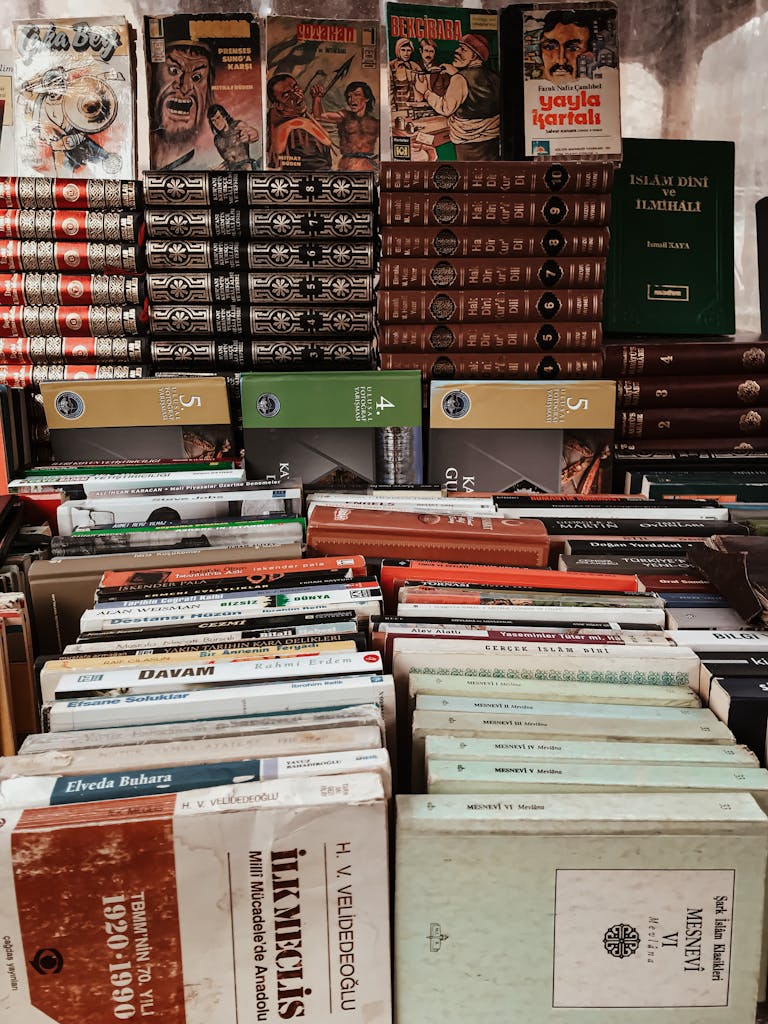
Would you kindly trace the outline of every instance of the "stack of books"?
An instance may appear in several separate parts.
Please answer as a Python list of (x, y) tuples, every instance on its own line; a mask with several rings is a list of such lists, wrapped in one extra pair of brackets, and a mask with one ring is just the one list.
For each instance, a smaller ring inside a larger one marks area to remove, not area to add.
[(393, 163), (382, 166), (381, 188), (382, 264), (378, 307), (383, 368), (420, 369), (426, 379), (463, 377), (516, 378), (601, 376), (601, 316), (613, 168), (609, 163), (576, 163), (552, 165), (501, 162), (471, 163)]
[(143, 377), (147, 374), (146, 316), (141, 246), (143, 233), (141, 182), (130, 180), (116, 181), (18, 177), (0, 179), (0, 336), (0, 382), (17, 387), (30, 387), (46, 380)]
[(368, 172), (329, 172), (310, 175), (293, 172), (149, 172), (145, 172), (148, 278), (152, 364), (159, 370), (232, 370), (328, 367), (371, 368), (374, 356), (374, 177)]

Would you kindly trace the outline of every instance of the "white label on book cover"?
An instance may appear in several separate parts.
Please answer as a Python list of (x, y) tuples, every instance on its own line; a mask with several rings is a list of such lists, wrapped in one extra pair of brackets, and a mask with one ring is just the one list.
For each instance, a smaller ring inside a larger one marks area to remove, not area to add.
[(725, 1007), (729, 1001), (735, 872), (728, 870), (562, 870), (556, 871), (554, 922), (553, 1008), (596, 1008)]

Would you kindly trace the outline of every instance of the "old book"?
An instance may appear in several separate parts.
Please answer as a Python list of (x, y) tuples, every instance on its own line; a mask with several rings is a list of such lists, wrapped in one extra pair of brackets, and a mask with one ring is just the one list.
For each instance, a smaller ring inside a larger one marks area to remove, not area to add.
[(142, 249), (135, 245), (118, 242), (81, 242), (4, 240), (0, 244), (0, 267), (3, 272), (24, 271), (49, 272), (68, 272), (83, 271), (114, 274), (137, 273), (144, 269)]
[(708, 686), (708, 705), (717, 717), (730, 728), (739, 743), (745, 744), (755, 753), (762, 765), (766, 766), (766, 727), (768, 723), (768, 694), (765, 689), (765, 677), (762, 673), (752, 676), (722, 676), (718, 674), (711, 677)]
[(482, 228), (466, 227), (435, 227), (405, 226), (398, 224), (382, 225), (381, 233), (382, 253), (385, 257), (443, 258), (458, 257), (490, 258), (496, 256), (508, 258), (544, 258), (590, 256), (604, 256), (608, 253), (609, 233), (607, 227), (548, 227), (531, 228), (523, 227), (497, 227), (491, 232)]
[(768, 376), (743, 374), (739, 376), (726, 376), (687, 378), (624, 378), (617, 381), (617, 402), (620, 407), (626, 409), (640, 408), (644, 410), (658, 408), (739, 408), (765, 404), (768, 385)]
[(611, 207), (610, 196), (568, 194), (513, 196), (506, 194), (445, 194), (396, 192), (392, 193), (382, 192), (380, 213), (383, 224), (410, 227), (452, 225), (458, 227), (485, 227), (502, 228), (516, 225), (523, 227), (563, 226), (568, 227), (603, 226), (608, 224)]
[[(174, 241), (267, 239), (292, 241), (311, 240), (323, 241), (368, 240), (374, 236), (374, 210), (354, 207), (320, 207), (307, 211), (300, 208), (250, 208), (247, 212), (234, 207), (224, 211), (187, 208), (179, 210), (172, 208), (149, 208), (145, 214), (147, 236), (152, 239), (165, 239)], [(3, 230), (3, 220), (0, 216), (0, 236)]]
[(341, 338), (317, 337), (302, 338), (291, 335), (290, 339), (281, 337), (242, 338), (230, 337), (207, 338), (200, 336), (180, 338), (152, 338), (149, 342), (151, 365), (157, 370), (203, 370), (208, 372), (234, 370), (253, 371), (279, 371), (287, 365), (301, 371), (310, 371), (321, 368), (333, 370), (356, 368), (368, 370), (375, 366), (376, 348), (373, 338), (345, 337)]
[[(373, 271), (375, 263), (373, 241), (336, 242), (322, 239), (304, 242), (265, 240), (255, 242), (191, 240), (149, 239), (146, 245), (147, 264), (150, 269), (181, 272), (220, 269), (239, 270), (244, 267), (251, 270), (330, 270)], [(0, 242), (0, 267), (2, 263), (3, 246)]]
[(145, 171), (143, 180), (146, 205), (190, 207), (225, 208), (232, 206), (369, 206), (375, 206), (375, 177), (370, 171), (349, 171), (315, 172), (310, 179), (304, 172), (282, 170), (278, 172), (217, 171), (175, 172), (172, 177), (161, 171)]
[(34, 242), (46, 241), (78, 243), (141, 243), (143, 239), (143, 219), (140, 213), (113, 211), (9, 210), (0, 210), (0, 238), (10, 240), (30, 240)]
[(0, 364), (28, 365), (49, 364), (71, 365), (80, 364), (96, 364), (139, 365), (148, 361), (149, 346), (146, 338), (138, 337), (74, 338), (73, 337), (45, 337), (0, 339)]
[[(285, 780), (198, 792), (195, 799), (170, 796), (80, 807), (76, 822), (70, 807), (7, 812), (5, 818), (14, 840), (4, 855), (4, 870), (15, 879), (3, 904), (2, 927), (19, 984), (14, 987), (4, 978), (0, 997), (18, 1024), (29, 1024), (43, 1013), (60, 1020), (74, 1004), (80, 1019), (130, 1007), (136, 1014), (205, 1019), (213, 1011), (246, 1018), (293, 1012), (324, 1024), (333, 1020), (342, 1005), (349, 1021), (386, 1020), (390, 1013), (386, 806), (381, 781), (369, 773), (332, 779)], [(50, 949), (50, 916), (36, 894), (39, 869), (58, 863), (72, 934), (98, 936), (99, 945), (60, 940)], [(85, 995), (77, 983), (103, 945), (105, 921), (110, 924), (112, 969), (90, 982)], [(339, 957), (339, 941), (355, 943), (355, 990), (344, 985), (339, 962), (328, 976), (329, 957)], [(63, 983), (54, 990), (23, 951), (33, 946), (41, 951), (36, 963), (47, 972), (66, 962)], [(85, 856), (91, 866), (91, 884), (84, 886), (78, 867)], [(337, 907), (329, 939), (327, 905)], [(299, 815), (303, 824), (300, 844), (294, 828)], [(333, 858), (333, 878), (325, 871), (329, 852)], [(302, 942), (299, 966), (295, 943)], [(240, 984), (246, 971), (252, 983)]]
[[(514, 1002), (527, 1022), (539, 1024), (585, 1015), (633, 1024), (645, 1020), (660, 1024), (694, 1024), (712, 1011), (723, 1024), (751, 1024), (758, 990), (764, 892), (766, 822), (752, 798), (735, 793), (727, 810), (719, 794), (636, 794), (502, 798), (440, 795), (398, 798), (397, 885), (395, 916), (396, 1013), (401, 1024), (453, 1024), (475, 1016), (492, 1017)], [(487, 967), (492, 961), (498, 967), (489, 985)]]
[(0, 365), (0, 382), (11, 387), (35, 389), (40, 385), (51, 381), (114, 380), (141, 379), (152, 377), (149, 367), (131, 365), (109, 364), (87, 364), (75, 363), (9, 364)]
[(600, 377), (602, 370), (602, 357), (599, 353), (568, 356), (543, 355), (536, 353), (507, 356), (501, 353), (488, 355), (468, 353), (429, 355), (413, 355), (409, 353), (382, 351), (380, 358), (382, 370), (419, 370), (425, 382), (444, 379), (487, 378), (495, 380), (504, 379), (556, 379), (591, 378)]
[(116, 336), (134, 336), (146, 334), (148, 319), (145, 307), (138, 305), (38, 305), (0, 306), (0, 336), (16, 338), (35, 336), (103, 337)]
[(481, 259), (469, 262), (464, 259), (417, 259), (384, 257), (380, 265), (380, 287), (396, 289), (428, 289), (454, 286), (458, 289), (492, 289), (499, 288), (522, 289), (555, 288), (602, 288), (604, 283), (605, 260), (595, 258), (544, 260), (526, 258), (515, 260)]
[(384, 354), (449, 354), (458, 353), (485, 357), (516, 353), (524, 356), (554, 352), (556, 360), (564, 352), (579, 351), (600, 352), (602, 332), (600, 323), (557, 323), (498, 323), (449, 325), (413, 324), (382, 324), (379, 328), (379, 349)]
[(377, 311), (380, 323), (486, 323), (496, 321), (582, 321), (592, 322), (600, 320), (602, 315), (602, 294), (600, 290), (527, 291), (457, 290), (383, 290), (378, 293)]
[(495, 161), (500, 157), (501, 82), (499, 75), (499, 49), (498, 14), (475, 8), (452, 7), (435, 10), (431, 5), (388, 3), (386, 10), (388, 77), (391, 123), (392, 156), (395, 161)]
[(762, 407), (745, 408), (709, 408), (705, 417), (695, 408), (682, 408), (644, 409), (621, 411), (617, 416), (617, 426), (620, 437), (628, 439), (642, 439), (686, 437), (696, 433), (699, 437), (746, 436), (765, 436), (768, 432), (768, 408)]
[(181, 302), (151, 306), (149, 310), (149, 331), (153, 336), (186, 337), (191, 336), (265, 338), (277, 345), (283, 336), (313, 339), (317, 336), (332, 338), (368, 339), (374, 337), (374, 322), (373, 309), (336, 304), (332, 305), (303, 306), (295, 305), (283, 297), (282, 304), (251, 304), (246, 297), (242, 303), (189, 305)]
[(548, 544), (541, 524), (535, 521), (506, 520), (494, 518), (454, 517), (397, 512), (378, 512), (374, 510), (341, 509), (317, 505), (308, 519), (307, 550), (321, 555), (332, 551), (337, 554), (361, 553), (368, 557), (391, 558), (406, 555), (418, 558), (450, 555), (458, 561), (493, 564), (508, 560), (518, 565), (544, 566), (547, 560)]
[(54, 455), (57, 460), (87, 460), (101, 457), (107, 452), (113, 459), (118, 452), (133, 460), (144, 457), (199, 458), (208, 459), (227, 455), (231, 450), (231, 419), (225, 381), (215, 378), (170, 378), (141, 382), (86, 382), (63, 391), (55, 385), (42, 385), (41, 390)]
[[(589, 590), (571, 591), (555, 586), (551, 588), (528, 586), (501, 585), (497, 583), (438, 581), (426, 583), (407, 581), (398, 590), (398, 600), (400, 604), (518, 604), (523, 607), (541, 605), (547, 607), (569, 606), (576, 607), (584, 606), (620, 608), (663, 608), (664, 600), (656, 593), (606, 593), (601, 590)], [(631, 577), (627, 576), (627, 583), (631, 586)], [(599, 579), (597, 572), (593, 577)]]
[(69, 179), (58, 177), (36, 177), (0, 176), (0, 208), (83, 210), (140, 210), (143, 205), (142, 181), (91, 178), (83, 179)]
[(588, 161), (543, 162), (535, 164), (524, 161), (500, 161), (486, 162), (474, 160), (470, 162), (439, 162), (435, 165), (429, 162), (417, 161), (406, 163), (395, 161), (382, 163), (379, 186), (385, 191), (419, 191), (443, 193), (453, 192), (532, 193), (556, 192), (581, 193), (595, 192), (606, 193), (610, 191), (613, 179), (613, 166), (610, 162)]
[(662, 377), (672, 385), (676, 384), (675, 378), (687, 378), (694, 372), (705, 387), (707, 377), (739, 374), (764, 376), (768, 360), (768, 344), (753, 335), (742, 335), (724, 340), (706, 339), (706, 364), (701, 366), (701, 338), (680, 339), (673, 336), (657, 339), (647, 343), (614, 341), (605, 345), (606, 371), (615, 377)]
[(268, 16), (266, 31), (266, 166), (278, 170), (314, 172), (336, 169), (347, 171), (378, 171), (380, 153), (380, 82), (379, 65), (380, 27), (378, 21), (336, 20), (298, 17)]
[(259, 24), (250, 13), (226, 14), (176, 13), (167, 17), (144, 17), (149, 117), (150, 167), (169, 172), (221, 168), (228, 171), (252, 170), (261, 166), (262, 132), (261, 56)]
[(420, 484), (422, 480), (421, 413), (421, 380), (416, 372), (367, 373), (342, 371), (329, 373), (285, 373), (245, 375), (242, 380), (242, 409), (246, 465), (250, 474), (283, 480), (288, 474), (301, 477), (305, 486), (352, 486), (375, 483), (394, 485)]
[(503, 150), (507, 158), (549, 158), (570, 159), (596, 158), (620, 162), (622, 153), (620, 106), (618, 9), (614, 2), (583, 3), (565, 11), (550, 3), (534, 3), (508, 5), (502, 15), (502, 38), (506, 60), (503, 67), (505, 93), (509, 101), (504, 111)]
[(211, 272), (183, 273), (176, 272), (153, 272), (147, 275), (146, 282), (147, 292), (150, 302), (173, 304), (215, 302), (229, 303), (282, 304), (288, 299), (308, 306), (347, 303), (351, 305), (365, 305), (373, 303), (373, 274), (356, 274), (343, 271), (335, 273), (288, 273), (280, 272), (266, 273)]
[(123, 16), (97, 18), (17, 21), (13, 23), (15, 107), (13, 129), (17, 174), (64, 178), (134, 178), (136, 174), (135, 57), (131, 28)]
[(449, 482), (449, 472), (471, 482), (462, 489), (499, 492), (521, 490), (585, 493), (608, 490), (615, 395), (612, 381), (587, 381), (574, 383), (465, 381), (435, 382), (431, 384), (430, 417), (429, 479)]
[(608, 272), (605, 325), (606, 331), (657, 334), (731, 335), (735, 329), (733, 259), (734, 148), (733, 142), (624, 139), (622, 164), (615, 175)]
[(666, 617), (662, 609), (570, 606), (561, 607), (543, 606), (526, 607), (515, 604), (491, 608), (489, 604), (472, 604), (464, 603), (448, 604), (441, 602), (429, 604), (398, 604), (397, 614), (410, 620), (428, 621), (445, 616), (455, 620), (504, 624), (509, 629), (512, 624), (525, 625), (540, 625), (546, 628), (569, 626), (588, 626), (591, 631), (620, 628), (643, 630), (665, 628)]
[(4, 306), (27, 305), (137, 305), (143, 302), (145, 292), (143, 279), (135, 276), (121, 275), (78, 275), (49, 273), (28, 273), (0, 274), (0, 298)]

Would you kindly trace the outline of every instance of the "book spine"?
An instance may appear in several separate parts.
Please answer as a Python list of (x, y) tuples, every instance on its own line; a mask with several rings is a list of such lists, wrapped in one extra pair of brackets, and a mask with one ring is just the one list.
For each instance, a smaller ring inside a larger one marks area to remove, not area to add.
[(139, 337), (80, 337), (76, 338), (51, 336), (53, 337), (27, 337), (7, 339), (0, 339), (0, 364), (26, 364), (30, 365), (45, 364), (110, 363), (135, 365), (147, 362), (149, 353), (147, 339)]
[(400, 537), (330, 529), (323, 527), (310, 525), (307, 536), (307, 546), (309, 551), (318, 555), (329, 554), (356, 554), (363, 553), (366, 557), (391, 558), (415, 557), (429, 559), (449, 556), (459, 562), (469, 562), (494, 565), (507, 560), (517, 566), (540, 567), (547, 565), (548, 547), (540, 542), (506, 541), (500, 539), (491, 545), (472, 538), (438, 539), (433, 541), (408, 536)]
[(516, 379), (592, 378), (600, 377), (602, 370), (602, 356), (598, 353), (582, 357), (559, 357), (532, 355), (511, 356), (499, 355), (486, 356), (466, 355), (415, 356), (407, 354), (383, 352), (380, 357), (382, 370), (420, 370), (426, 379), (478, 378), (483, 379)]
[(145, 214), (147, 235), (153, 239), (229, 239), (252, 238), (347, 240), (372, 239), (374, 234), (374, 215), (372, 210), (355, 208), (345, 209), (334, 208), (309, 210), (258, 208), (242, 211), (237, 208), (219, 211), (196, 209), (172, 209), (148, 209)]
[(147, 206), (228, 208), (234, 206), (299, 206), (304, 207), (325, 206), (373, 206), (375, 199), (375, 183), (373, 174), (368, 172), (316, 172), (310, 175), (288, 171), (264, 172), (174, 171), (172, 176), (164, 171), (146, 171), (144, 175), (144, 198)]
[(438, 353), (455, 352), (490, 355), (495, 352), (506, 355), (513, 351), (519, 351), (525, 354), (571, 351), (597, 351), (601, 348), (602, 328), (600, 323), (499, 323), (463, 325), (387, 324), (380, 326), (379, 345), (381, 351), (405, 353)]
[(524, 259), (500, 261), (496, 259), (483, 259), (468, 261), (464, 259), (397, 259), (384, 257), (380, 266), (380, 287), (398, 289), (428, 289), (454, 287), (461, 289), (538, 289), (603, 288), (605, 280), (606, 260), (597, 258), (571, 259)]
[(248, 340), (240, 338), (185, 339), (178, 341), (167, 339), (151, 339), (149, 361), (158, 370), (200, 369), (221, 370), (254, 370), (294, 368), (304, 370), (318, 369), (326, 366), (341, 369), (348, 367), (372, 368), (374, 358), (374, 346), (371, 340), (360, 341), (352, 339), (289, 340), (277, 339)]
[(117, 243), (0, 240), (0, 272), (71, 272), (78, 271), (111, 274), (135, 274), (143, 270), (143, 259), (141, 251), (137, 246)]
[(382, 224), (409, 226), (481, 226), (501, 228), (513, 225), (526, 226), (606, 226), (610, 215), (610, 196), (561, 194), (549, 196), (532, 195), (514, 196), (503, 194), (451, 194), (383, 192), (379, 198)]
[(28, 388), (50, 381), (77, 380), (99, 380), (138, 379), (151, 377), (151, 370), (147, 367), (136, 365), (98, 364), (48, 364), (42, 363), (33, 365), (21, 364), (8, 364), (0, 365), (0, 382), (6, 386)]
[(555, 193), (565, 191), (571, 193), (605, 193), (610, 191), (613, 179), (613, 165), (606, 162), (576, 162), (548, 163), (489, 161), (466, 163), (385, 162), (381, 164), (380, 188), (386, 191), (460, 193)]
[(586, 228), (580, 227), (549, 228), (495, 227), (493, 231), (479, 231), (475, 228), (449, 227), (412, 227), (399, 224), (381, 227), (382, 255), (386, 257), (441, 258), (458, 257), (489, 258), (498, 256), (510, 258), (542, 258), (596, 256), (607, 256), (609, 244), (609, 232), (607, 227)]
[(550, 537), (576, 535), (593, 537), (604, 539), (612, 535), (623, 538), (672, 537), (676, 535), (687, 537), (706, 537), (718, 534), (747, 534), (749, 530), (740, 524), (720, 521), (700, 521), (656, 519), (614, 519), (607, 516), (591, 518), (567, 518), (542, 520)]
[(379, 320), (383, 323), (452, 323), (508, 321), (599, 321), (602, 316), (602, 291), (568, 291), (563, 292), (493, 291), (379, 291), (377, 304)]
[(144, 296), (143, 280), (135, 276), (121, 275), (83, 275), (26, 272), (0, 275), (0, 302), (6, 306), (25, 305), (82, 305), (86, 304), (103, 305), (111, 304), (126, 305), (136, 305), (142, 303)]
[(745, 409), (709, 409), (704, 417), (699, 409), (675, 408), (671, 409), (626, 411), (620, 413), (618, 425), (619, 436), (623, 439), (670, 438), (696, 436), (700, 438), (713, 437), (744, 437), (768, 435), (768, 407)]
[(768, 364), (768, 342), (763, 342), (758, 339), (752, 344), (732, 341), (719, 342), (706, 339), (706, 360), (702, 363), (702, 346), (691, 341), (677, 342), (666, 340), (648, 344), (611, 344), (606, 346), (606, 373), (612, 377), (673, 377), (693, 373), (702, 377), (726, 374), (749, 373), (761, 373)]
[(141, 241), (142, 215), (115, 211), (95, 212), (76, 210), (67, 212), (54, 210), (0, 210), (0, 239), (114, 242), (112, 243)]
[(164, 273), (154, 272), (148, 274), (146, 281), (149, 300), (154, 303), (206, 303), (221, 302), (267, 304), (284, 304), (287, 300), (299, 305), (360, 304), (371, 304), (374, 298), (373, 275), (364, 273), (330, 272), (287, 273), (276, 271), (272, 273), (202, 272), (194, 273), (173, 271)]
[(296, 337), (314, 338), (318, 335), (333, 337), (352, 336), (372, 338), (374, 329), (373, 310), (362, 308), (335, 307), (303, 308), (290, 305), (253, 307), (246, 304), (223, 306), (199, 305), (163, 305), (151, 307), (149, 311), (150, 332), (155, 335), (172, 336), (208, 335), (212, 337), (245, 335), (251, 337), (266, 336), (272, 338), (288, 335)]
[(0, 177), (0, 209), (59, 210), (82, 210), (137, 211), (142, 208), (142, 182), (132, 180), (47, 178), (43, 177)]
[(703, 377), (698, 375), (694, 378), (624, 378), (617, 381), (617, 403), (620, 408), (626, 409), (641, 408), (645, 409), (662, 408), (741, 408), (760, 404), (768, 392), (768, 376), (725, 376)]
[(116, 337), (141, 335), (145, 331), (147, 315), (141, 306), (68, 306), (46, 305), (42, 306), (20, 306), (0, 307), (0, 337), (11, 338), (63, 336), (75, 337)]
[[(253, 270), (294, 270), (330, 271), (343, 270), (359, 272), (373, 271), (375, 264), (374, 244), (370, 241), (352, 241), (341, 244), (325, 240), (307, 242), (277, 241), (240, 242), (198, 241), (185, 239), (148, 239), (146, 246), (146, 258), (149, 269), (170, 271), (221, 270), (239, 270), (243, 267)], [(0, 246), (0, 266), (2, 266), (2, 246)]]

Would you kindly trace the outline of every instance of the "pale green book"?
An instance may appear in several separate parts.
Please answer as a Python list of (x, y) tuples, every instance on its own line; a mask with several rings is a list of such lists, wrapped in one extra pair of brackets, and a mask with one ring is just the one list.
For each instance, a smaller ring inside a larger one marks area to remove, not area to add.
[(399, 797), (396, 848), (395, 951), (395, 995), (397, 1024), (460, 1024), (488, 1020), (544, 1024), (753, 1024), (757, 998), (768, 840), (768, 821), (750, 796), (688, 793), (495, 797), (435, 795)]

